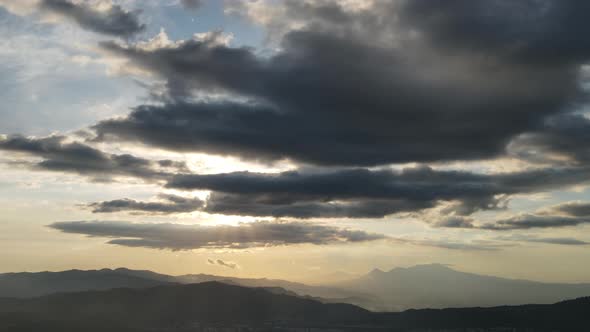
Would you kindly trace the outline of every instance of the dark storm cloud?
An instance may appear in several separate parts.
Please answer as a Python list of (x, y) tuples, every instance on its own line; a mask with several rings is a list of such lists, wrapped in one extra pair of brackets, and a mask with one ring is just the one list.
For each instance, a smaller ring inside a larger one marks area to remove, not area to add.
[(347, 201), (326, 201), (326, 199), (298, 198), (290, 198), (286, 195), (282, 198), (273, 199), (268, 195), (262, 195), (250, 194), (242, 195), (214, 193), (209, 196), (204, 212), (215, 214), (252, 216), (262, 216), (304, 218), (379, 218), (396, 213), (417, 211), (434, 206), (432, 201), (409, 201), (401, 199), (397, 200), (364, 199)]
[(120, 37), (128, 37), (144, 30), (146, 25), (141, 24), (136, 13), (130, 12), (117, 5), (112, 5), (108, 10), (100, 10), (85, 3), (76, 3), (66, 0), (42, 0), (40, 3), (40, 8), (56, 13), (74, 21), (80, 26), (85, 29), (102, 34)]
[(510, 146), (510, 150), (516, 155), (524, 159), (543, 162), (566, 163), (574, 165), (587, 165), (590, 160), (590, 130), (590, 120), (583, 116), (579, 115), (568, 115), (548, 119), (538, 130), (522, 135), (513, 141)]
[(399, 8), (399, 17), (403, 23), (415, 28), (425, 36), (431, 44), (451, 52), (477, 52), (483, 54), (497, 54), (518, 62), (547, 64), (580, 62), (587, 60), (590, 53), (590, 41), (578, 32), (588, 27), (587, 13), (590, 8), (590, 3), (582, 1), (540, 0), (513, 1), (509, 0), (456, 0), (440, 1), (418, 0), (404, 0)]
[(93, 213), (131, 212), (151, 214), (162, 214), (185, 213), (192, 212), (201, 209), (205, 205), (203, 201), (197, 198), (188, 198), (180, 196), (160, 194), (159, 197), (161, 201), (155, 202), (145, 202), (128, 199), (122, 199), (99, 202), (88, 204), (87, 207), (91, 209)]
[[(588, 6), (580, 2), (545, 1), (542, 6), (512, 5), (506, 1), (459, 1), (439, 2), (428, 7), (424, 1), (380, 2), (370, 9), (351, 12), (334, 3), (319, 6), (289, 1), (287, 15), (307, 18), (308, 26), (284, 35), (279, 53), (267, 57), (259, 56), (254, 49), (229, 47), (210, 40), (189, 40), (175, 46), (152, 50), (113, 43), (102, 44), (105, 49), (166, 80), (173, 100), (166, 105), (137, 107), (127, 118), (103, 121), (94, 127), (99, 139), (116, 138), (182, 151), (196, 151), (254, 159), (292, 159), (302, 162), (327, 165), (371, 165), (404, 162), (423, 162), (488, 158), (504, 153), (506, 146), (514, 136), (539, 128), (546, 117), (570, 109), (582, 94), (578, 82), (580, 65), (588, 59), (588, 42), (579, 34), (587, 23), (579, 18)], [(185, 102), (193, 90), (223, 92), (244, 97), (253, 102)]]
[(143, 247), (160, 249), (183, 250), (206, 248), (228, 248), (243, 249), (247, 248), (304, 244), (322, 245), (364, 242), (387, 239), (384, 235), (302, 222), (268, 222), (262, 221), (250, 223), (244, 223), (237, 226), (213, 226), (185, 225), (165, 223), (161, 224), (133, 223), (121, 221), (72, 221), (52, 223), (49, 227), (66, 233), (81, 234), (93, 237), (99, 237), (114, 238), (107, 243), (132, 247)]
[(18, 136), (10, 136), (8, 137), (0, 137), (0, 150), (26, 154), (43, 159), (38, 162), (24, 162), (31, 166), (39, 169), (53, 171), (68, 172), (96, 177), (107, 178), (114, 176), (126, 176), (137, 177), (149, 180), (157, 180), (169, 176), (170, 172), (186, 171), (186, 165), (174, 161), (166, 160), (154, 161), (133, 156), (129, 154), (108, 154), (87, 145), (77, 142), (68, 142), (65, 136), (53, 136), (37, 138)]
[[(163, 203), (122, 200), (89, 204), (100, 212), (114, 212), (126, 210), (140, 210), (164, 213), (199, 211), (215, 214), (304, 218), (378, 218), (397, 213), (417, 212), (434, 207), (443, 202), (453, 202), (441, 210), (442, 218), (431, 223), (439, 227), (473, 228), (473, 220), (464, 217), (478, 211), (506, 209), (511, 195), (541, 192), (587, 183), (590, 179), (590, 170), (583, 168), (552, 168), (486, 175), (460, 171), (440, 171), (425, 167), (405, 168), (401, 171), (356, 169), (324, 171), (294, 171), (279, 173), (261, 173), (241, 172), (203, 175), (191, 174), (172, 175), (166, 187), (184, 190), (207, 190), (211, 191), (206, 203), (186, 204), (173, 202)], [(523, 220), (505, 220), (489, 227), (496, 228), (519, 227), (525, 228), (528, 223)], [(585, 205), (572, 203), (560, 209), (567, 209), (584, 211)], [(548, 219), (544, 225), (552, 224)], [(561, 225), (565, 221), (555, 221)]]
[(330, 216), (379, 217), (398, 212), (418, 211), (435, 205), (441, 201), (455, 201), (460, 203), (442, 213), (468, 215), (476, 211), (505, 208), (509, 195), (541, 192), (586, 183), (590, 180), (590, 170), (583, 168), (552, 168), (493, 174), (479, 174), (462, 171), (440, 171), (425, 167), (405, 168), (400, 171), (359, 169), (316, 172), (251, 173), (245, 172), (199, 175), (176, 175), (165, 185), (170, 188), (189, 190), (201, 189), (215, 191), (207, 205), (207, 211), (221, 213), (304, 217), (319, 216)]

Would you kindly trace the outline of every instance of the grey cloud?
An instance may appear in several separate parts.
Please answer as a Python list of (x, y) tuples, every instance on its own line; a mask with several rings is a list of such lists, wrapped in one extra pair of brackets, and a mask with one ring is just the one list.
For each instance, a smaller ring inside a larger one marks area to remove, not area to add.
[(113, 5), (108, 9), (103, 11), (93, 7), (85, 3), (76, 3), (66, 0), (43, 0), (39, 3), (41, 8), (64, 16), (72, 20), (85, 29), (107, 35), (122, 37), (128, 37), (145, 30), (145, 25), (140, 23), (136, 13), (130, 12), (117, 5)]
[(460, 216), (454, 216), (434, 223), (435, 226), (444, 227), (473, 228), (488, 230), (504, 231), (513, 230), (522, 230), (540, 228), (549, 228), (570, 227), (590, 223), (590, 203), (580, 202), (566, 202), (530, 213), (521, 213), (510, 217), (486, 222), (482, 222), (470, 217)]
[(586, 202), (575, 201), (573, 202), (568, 202), (556, 205), (551, 208), (550, 211), (555, 211), (563, 213), (567, 215), (578, 217), (590, 217), (590, 203)]
[(195, 9), (200, 8), (203, 4), (203, 0), (181, 0), (182, 5), (187, 8), (191, 9)]
[(239, 268), (238, 264), (231, 262), (227, 262), (220, 259), (215, 260), (213, 259), (207, 259), (208, 264), (220, 266), (232, 269), (236, 269)]
[(161, 194), (159, 197), (161, 201), (157, 202), (145, 202), (128, 199), (122, 199), (99, 202), (88, 204), (87, 207), (91, 209), (93, 213), (108, 213), (125, 211), (129, 211), (138, 213), (157, 214), (187, 213), (201, 209), (205, 205), (203, 201), (197, 198), (187, 198), (182, 196)]
[(399, 8), (401, 21), (406, 24), (415, 28), (432, 44), (449, 52), (478, 52), (482, 54), (497, 54), (518, 62), (549, 64), (564, 62), (569, 63), (587, 59), (590, 54), (590, 42), (578, 34), (588, 23), (585, 13), (590, 9), (588, 2), (549, 0), (517, 1), (503, 0), (454, 0), (433, 2), (428, 0), (404, 0)]
[(588, 242), (572, 238), (537, 238), (535, 239), (531, 239), (528, 241), (535, 242), (552, 244), (565, 245), (570, 245), (574, 246), (583, 245), (589, 245), (590, 243)]
[[(125, 118), (100, 122), (94, 128), (99, 139), (113, 138), (145, 143), (173, 150), (196, 151), (254, 159), (291, 159), (301, 162), (326, 165), (371, 165), (407, 162), (424, 162), (489, 158), (504, 153), (507, 145), (514, 137), (539, 127), (547, 117), (568, 109), (583, 94), (578, 83), (580, 65), (588, 59), (587, 44), (579, 37), (571, 39), (567, 33), (580, 30), (586, 21), (578, 20), (587, 5), (548, 0), (547, 13), (534, 14), (541, 21), (528, 25), (520, 21), (530, 15), (531, 8), (497, 1), (452, 1), (429, 6), (424, 1), (380, 2), (375, 7), (355, 12), (347, 11), (335, 2), (325, 5), (299, 5), (290, 0), (288, 14), (308, 17), (310, 24), (301, 29), (287, 33), (282, 40), (281, 51), (268, 57), (259, 56), (250, 48), (234, 48), (206, 41), (190, 40), (173, 47), (151, 50), (105, 42), (103, 48), (167, 80), (173, 101), (161, 106), (140, 106)], [(185, 102), (195, 88), (200, 91), (220, 91), (244, 97), (252, 102)], [(376, 31), (406, 37), (383, 44), (374, 40)], [(567, 42), (573, 43), (559, 48), (545, 47)], [(417, 29), (421, 32), (414, 37), (410, 32)]]
[(583, 241), (578, 239), (567, 237), (539, 237), (527, 235), (510, 235), (512, 236), (496, 237), (497, 240), (505, 241), (522, 242), (527, 242), (540, 243), (561, 245), (574, 246), (579, 246), (590, 245), (590, 242)]
[[(445, 210), (444, 214), (469, 215), (476, 211), (505, 208), (508, 195), (546, 191), (586, 183), (590, 180), (590, 170), (583, 168), (549, 168), (497, 174), (479, 174), (462, 171), (438, 171), (427, 167), (405, 168), (401, 171), (383, 170), (353, 169), (322, 171), (294, 171), (279, 173), (260, 173), (242, 172), (200, 175), (176, 175), (169, 180), (166, 187), (187, 190), (211, 190), (215, 192), (210, 198), (207, 209), (212, 212), (223, 213), (304, 217), (327, 216), (381, 217), (392, 213), (417, 211), (434, 206), (441, 201), (455, 201), (459, 203)], [(457, 219), (452, 222), (458, 226)]]
[(451, 216), (449, 217), (445, 217), (433, 224), (437, 227), (456, 228), (472, 228), (474, 227), (473, 223), (473, 219), (461, 216)]
[(521, 229), (544, 228), (550, 228), (574, 226), (590, 222), (590, 218), (584, 218), (568, 216), (552, 215), (522, 214), (505, 219), (498, 220), (491, 223), (485, 224), (478, 227), (482, 229), (495, 230), (514, 230)]
[(316, 201), (312, 198), (291, 198), (285, 197), (282, 201), (279, 197), (275, 201), (266, 194), (259, 195), (253, 194), (237, 195), (233, 194), (213, 193), (208, 198), (206, 207), (203, 211), (215, 214), (254, 216), (290, 217), (297, 218), (381, 218), (391, 214), (403, 212), (410, 212), (432, 207), (434, 202), (428, 201), (410, 201), (402, 199), (369, 199), (334, 201), (327, 201), (321, 198)]
[(100, 10), (86, 3), (75, 3), (68, 0), (41, 0), (40, 4), (40, 8), (63, 16), (75, 22), (83, 28), (91, 31), (107, 35), (121, 37), (127, 37), (136, 34), (145, 30), (145, 25), (140, 23), (137, 13), (131, 12), (124, 9), (118, 5), (112, 5), (108, 10)]
[[(87, 145), (76, 142), (67, 142), (65, 137), (26, 138), (21, 136), (0, 138), (0, 150), (25, 153), (42, 158), (40, 162), (31, 162), (32, 166), (40, 169), (75, 173), (98, 178), (108, 178), (118, 176), (130, 176), (152, 181), (165, 179), (169, 188), (188, 190), (200, 189), (213, 191), (205, 206), (200, 200), (182, 201), (178, 197), (162, 196), (162, 202), (143, 202), (126, 199), (93, 203), (89, 206), (97, 212), (113, 212), (124, 211), (167, 214), (200, 210), (205, 212), (218, 214), (307, 218), (380, 218), (394, 213), (419, 211), (433, 207), (443, 201), (456, 202), (451, 207), (443, 210), (443, 214), (464, 216), (480, 210), (500, 209), (505, 208), (510, 195), (546, 191), (587, 183), (590, 178), (590, 170), (583, 167), (549, 168), (487, 175), (460, 171), (439, 171), (426, 167), (407, 168), (400, 171), (384, 170), (350, 169), (272, 173), (257, 173), (243, 172), (201, 175), (181, 173), (187, 171), (185, 163), (167, 160), (153, 161), (128, 155), (107, 154)], [(454, 227), (467, 227), (462, 225), (455, 218)], [(512, 222), (507, 219), (505, 228)], [(452, 224), (447, 220), (447, 227)]]
[(354, 243), (388, 239), (385, 235), (302, 222), (273, 222), (261, 221), (250, 223), (243, 223), (236, 226), (211, 226), (187, 225), (164, 223), (159, 224), (135, 223), (120, 221), (69, 221), (52, 223), (49, 227), (66, 233), (87, 235), (93, 237), (101, 237), (112, 238), (108, 243), (123, 246), (178, 250), (227, 248), (242, 249), (248, 248), (304, 244), (324, 245), (335, 244)]
[[(215, 174), (182, 174), (171, 176), (166, 187), (185, 190), (208, 190), (212, 191), (201, 211), (217, 214), (306, 218), (380, 218), (395, 213), (416, 212), (433, 207), (445, 201), (454, 203), (441, 211), (444, 217), (433, 224), (443, 227), (472, 227), (473, 220), (463, 217), (482, 210), (505, 209), (511, 195), (546, 191), (586, 183), (590, 178), (590, 170), (583, 168), (551, 168), (485, 175), (461, 171), (440, 171), (425, 167), (405, 168), (401, 171), (385, 170), (351, 169), (315, 171), (292, 171), (280, 173), (262, 173), (242, 172)], [(514, 222), (523, 227), (527, 222), (504, 220), (505, 227)], [(174, 211), (171, 204), (161, 208), (165, 211)], [(116, 202), (127, 206), (131, 205), (129, 201)], [(134, 202), (135, 206), (149, 203)]]
[(523, 214), (482, 226), (481, 228), (499, 230), (541, 228), (564, 227), (590, 223), (590, 203), (577, 201), (573, 202), (566, 202), (552, 206), (547, 209), (543, 209), (533, 214)]
[(300, 202), (296, 200), (276, 201), (268, 201), (268, 195), (235, 195), (212, 192), (207, 199), (206, 203), (198, 199), (188, 199), (180, 197), (172, 201), (169, 196), (161, 197), (165, 202), (147, 202), (128, 199), (121, 199), (92, 203), (85, 205), (95, 213), (108, 213), (126, 211), (137, 213), (168, 214), (200, 211), (215, 214), (250, 216), (290, 217), (303, 219), (312, 218), (380, 218), (395, 213), (416, 211), (434, 206), (434, 202), (428, 201), (387, 200), (373, 199), (346, 201), (313, 201), (309, 199)]
[(413, 245), (430, 247), (450, 250), (469, 251), (493, 251), (500, 250), (511, 245), (504, 243), (500, 243), (497, 241), (477, 240), (473, 241), (464, 241), (460, 242), (447, 239), (422, 239), (400, 238), (393, 238), (392, 241), (404, 244), (409, 244)]
[(161, 180), (169, 176), (171, 172), (186, 171), (186, 167), (183, 163), (167, 160), (154, 161), (133, 156), (129, 154), (107, 154), (88, 145), (77, 142), (68, 142), (64, 136), (52, 136), (37, 138), (18, 136), (11, 136), (7, 137), (0, 137), (0, 150), (26, 154), (42, 158), (40, 162), (31, 162), (31, 166), (39, 169), (53, 171), (70, 172), (102, 179), (117, 176), (125, 176), (136, 177), (148, 180)]
[(539, 162), (566, 163), (573, 165), (587, 165), (590, 160), (590, 148), (587, 143), (590, 142), (590, 120), (582, 115), (568, 115), (550, 118), (536, 130), (519, 136), (510, 144), (509, 149), (511, 153), (521, 158)]

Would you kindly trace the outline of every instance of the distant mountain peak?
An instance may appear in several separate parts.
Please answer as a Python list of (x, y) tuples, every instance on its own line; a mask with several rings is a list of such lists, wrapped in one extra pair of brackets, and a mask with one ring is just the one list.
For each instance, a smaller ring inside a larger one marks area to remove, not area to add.
[(381, 275), (385, 273), (386, 273), (386, 272), (378, 268), (374, 268), (373, 270), (369, 272), (369, 275)]

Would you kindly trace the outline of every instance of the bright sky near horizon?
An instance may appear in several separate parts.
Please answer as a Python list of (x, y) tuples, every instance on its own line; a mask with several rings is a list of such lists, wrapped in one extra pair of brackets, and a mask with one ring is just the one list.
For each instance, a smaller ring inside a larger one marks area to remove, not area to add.
[(462, 271), (543, 281), (590, 282), (590, 158), (590, 121), (588, 110), (590, 40), (580, 30), (590, 27), (583, 14), (590, 4), (582, 1), (455, 0), (435, 3), (427, 0), (145, 0), (0, 0), (0, 272), (128, 267), (174, 274), (199, 273), (323, 282), (380, 269), (429, 263), (449, 264)]

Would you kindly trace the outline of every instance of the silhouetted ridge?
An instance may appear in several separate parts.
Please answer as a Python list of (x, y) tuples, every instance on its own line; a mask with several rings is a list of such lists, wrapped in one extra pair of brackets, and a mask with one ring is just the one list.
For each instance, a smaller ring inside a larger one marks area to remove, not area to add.
[(173, 282), (173, 280), (158, 280), (151, 277), (145, 277), (140, 274), (132, 274), (127, 271), (106, 269), (85, 271), (79, 270), (71, 270), (59, 272), (47, 272), (27, 273), (29, 272), (0, 274), (0, 297), (33, 297), (62, 292), (70, 292), (128, 287), (135, 288), (141, 288), (150, 287), (166, 283)]
[(588, 323), (587, 314), (590, 310), (590, 298), (582, 298), (560, 302), (552, 305), (530, 305), (483, 308), (428, 309), (412, 310), (396, 313), (374, 313), (352, 305), (344, 304), (324, 304), (317, 301), (275, 292), (267, 289), (242, 287), (218, 282), (205, 282), (200, 284), (159, 286), (142, 289), (125, 288), (102, 291), (92, 291), (73, 293), (62, 293), (31, 299), (0, 299), (0, 331), (34, 331), (33, 327), (50, 326), (56, 331), (89, 330), (85, 327), (100, 328), (110, 331), (128, 331), (120, 328), (134, 328), (138, 331), (146, 331), (161, 328), (167, 331), (174, 331), (178, 328), (196, 326), (231, 326), (237, 324), (249, 326), (271, 326), (354, 327), (359, 331), (365, 331), (370, 328), (380, 328), (390, 331), (414, 331), (418, 329), (509, 328), (518, 328), (531, 331), (585, 331)]
[(116, 322), (125, 322), (140, 326), (164, 326), (170, 322), (182, 324), (197, 323), (243, 323), (258, 324), (275, 321), (316, 323), (321, 324), (355, 322), (365, 321), (371, 317), (369, 311), (347, 304), (323, 304), (317, 301), (271, 292), (265, 289), (241, 287), (218, 282), (206, 282), (197, 284), (152, 287), (144, 289), (132, 289), (128, 288), (103, 291), (95, 291), (55, 294), (33, 299), (7, 300), (1, 303), (0, 312), (21, 312), (30, 313), (43, 318), (58, 318), (65, 321), (73, 320), (84, 321), (106, 320)]

